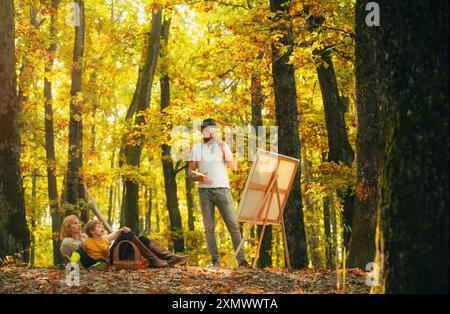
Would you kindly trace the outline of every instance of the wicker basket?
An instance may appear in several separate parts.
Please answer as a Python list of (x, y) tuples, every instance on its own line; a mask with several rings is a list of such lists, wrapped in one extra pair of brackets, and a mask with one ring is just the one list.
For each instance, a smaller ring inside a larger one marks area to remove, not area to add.
[[(114, 249), (113, 254), (113, 268), (116, 270), (123, 270), (121, 269), (130, 270), (134, 270), (145, 269), (148, 265), (149, 261), (147, 259), (143, 258), (138, 248), (132, 242), (127, 240), (123, 240), (118, 243)], [(134, 251), (134, 260), (120, 260), (119, 253), (120, 246), (124, 243), (129, 243)]]

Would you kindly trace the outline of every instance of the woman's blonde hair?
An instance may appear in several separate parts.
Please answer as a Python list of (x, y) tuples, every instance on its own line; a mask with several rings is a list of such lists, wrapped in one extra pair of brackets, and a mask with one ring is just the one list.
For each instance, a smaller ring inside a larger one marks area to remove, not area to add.
[(70, 230), (70, 226), (77, 220), (79, 220), (79, 218), (75, 215), (70, 215), (66, 217), (65, 217), (61, 224), (60, 237), (61, 241), (62, 240), (67, 237), (72, 237), (72, 234)]

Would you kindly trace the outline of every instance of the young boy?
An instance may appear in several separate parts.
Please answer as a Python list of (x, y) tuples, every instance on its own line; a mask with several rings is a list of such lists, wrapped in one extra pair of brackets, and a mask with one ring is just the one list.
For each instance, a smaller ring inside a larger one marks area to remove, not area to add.
[(88, 237), (83, 244), (83, 249), (90, 258), (96, 262), (90, 267), (103, 269), (107, 267), (110, 253), (109, 247), (111, 242), (107, 239), (103, 238), (104, 230), (103, 224), (97, 220), (91, 220), (86, 224), (85, 228), (85, 232)]
[[(116, 239), (123, 232), (129, 232), (130, 228), (124, 227), (109, 235), (104, 236), (104, 226), (99, 220), (90, 220), (85, 226), (85, 233), (88, 237), (82, 244), (81, 248), (88, 257), (87, 259), (89, 269), (105, 269), (109, 265), (110, 253), (110, 243)], [(79, 263), (81, 258), (80, 253), (81, 251), (77, 251), (72, 254), (71, 262)]]

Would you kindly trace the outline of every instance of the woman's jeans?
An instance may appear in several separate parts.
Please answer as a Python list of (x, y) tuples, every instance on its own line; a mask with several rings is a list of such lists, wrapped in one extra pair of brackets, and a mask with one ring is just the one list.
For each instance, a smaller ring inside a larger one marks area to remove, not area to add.
[[(234, 212), (233, 200), (230, 188), (199, 188), (199, 195), (200, 203), (203, 219), (206, 240), (209, 252), (213, 263), (219, 262), (219, 256), (215, 233), (216, 220), (215, 222), (215, 207), (217, 206), (231, 236), (234, 249), (235, 251), (242, 240), (242, 236), (237, 223), (237, 219)], [(245, 261), (245, 254), (243, 249), (241, 248), (237, 255), (237, 261), (240, 263)]]
[[(84, 268), (88, 268), (98, 262), (103, 262), (107, 263), (107, 261), (103, 259), (94, 259), (89, 256), (81, 247), (77, 251), (80, 255), (80, 261)], [(127, 233), (122, 233), (114, 242), (110, 249), (110, 259), (109, 263), (113, 265), (113, 255), (114, 249), (118, 244), (120, 242), (124, 240), (130, 240), (135, 236), (133, 232), (129, 232)], [(126, 243), (121, 245), (119, 249), (119, 259), (132, 259), (134, 255), (134, 251), (130, 244)], [(138, 239), (142, 242), (146, 244), (150, 242), (151, 240), (141, 235)]]

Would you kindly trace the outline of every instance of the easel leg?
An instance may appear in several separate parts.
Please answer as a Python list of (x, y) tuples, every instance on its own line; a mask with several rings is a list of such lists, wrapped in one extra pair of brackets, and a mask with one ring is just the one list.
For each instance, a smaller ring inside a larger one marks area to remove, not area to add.
[(233, 255), (230, 259), (227, 265), (228, 268), (230, 268), (233, 262), (236, 258), (238, 254), (238, 253), (241, 249), (243, 247), (244, 243), (248, 236), (250, 230), (254, 225), (255, 224), (251, 224), (247, 230), (239, 245), (235, 251), (234, 251)]

